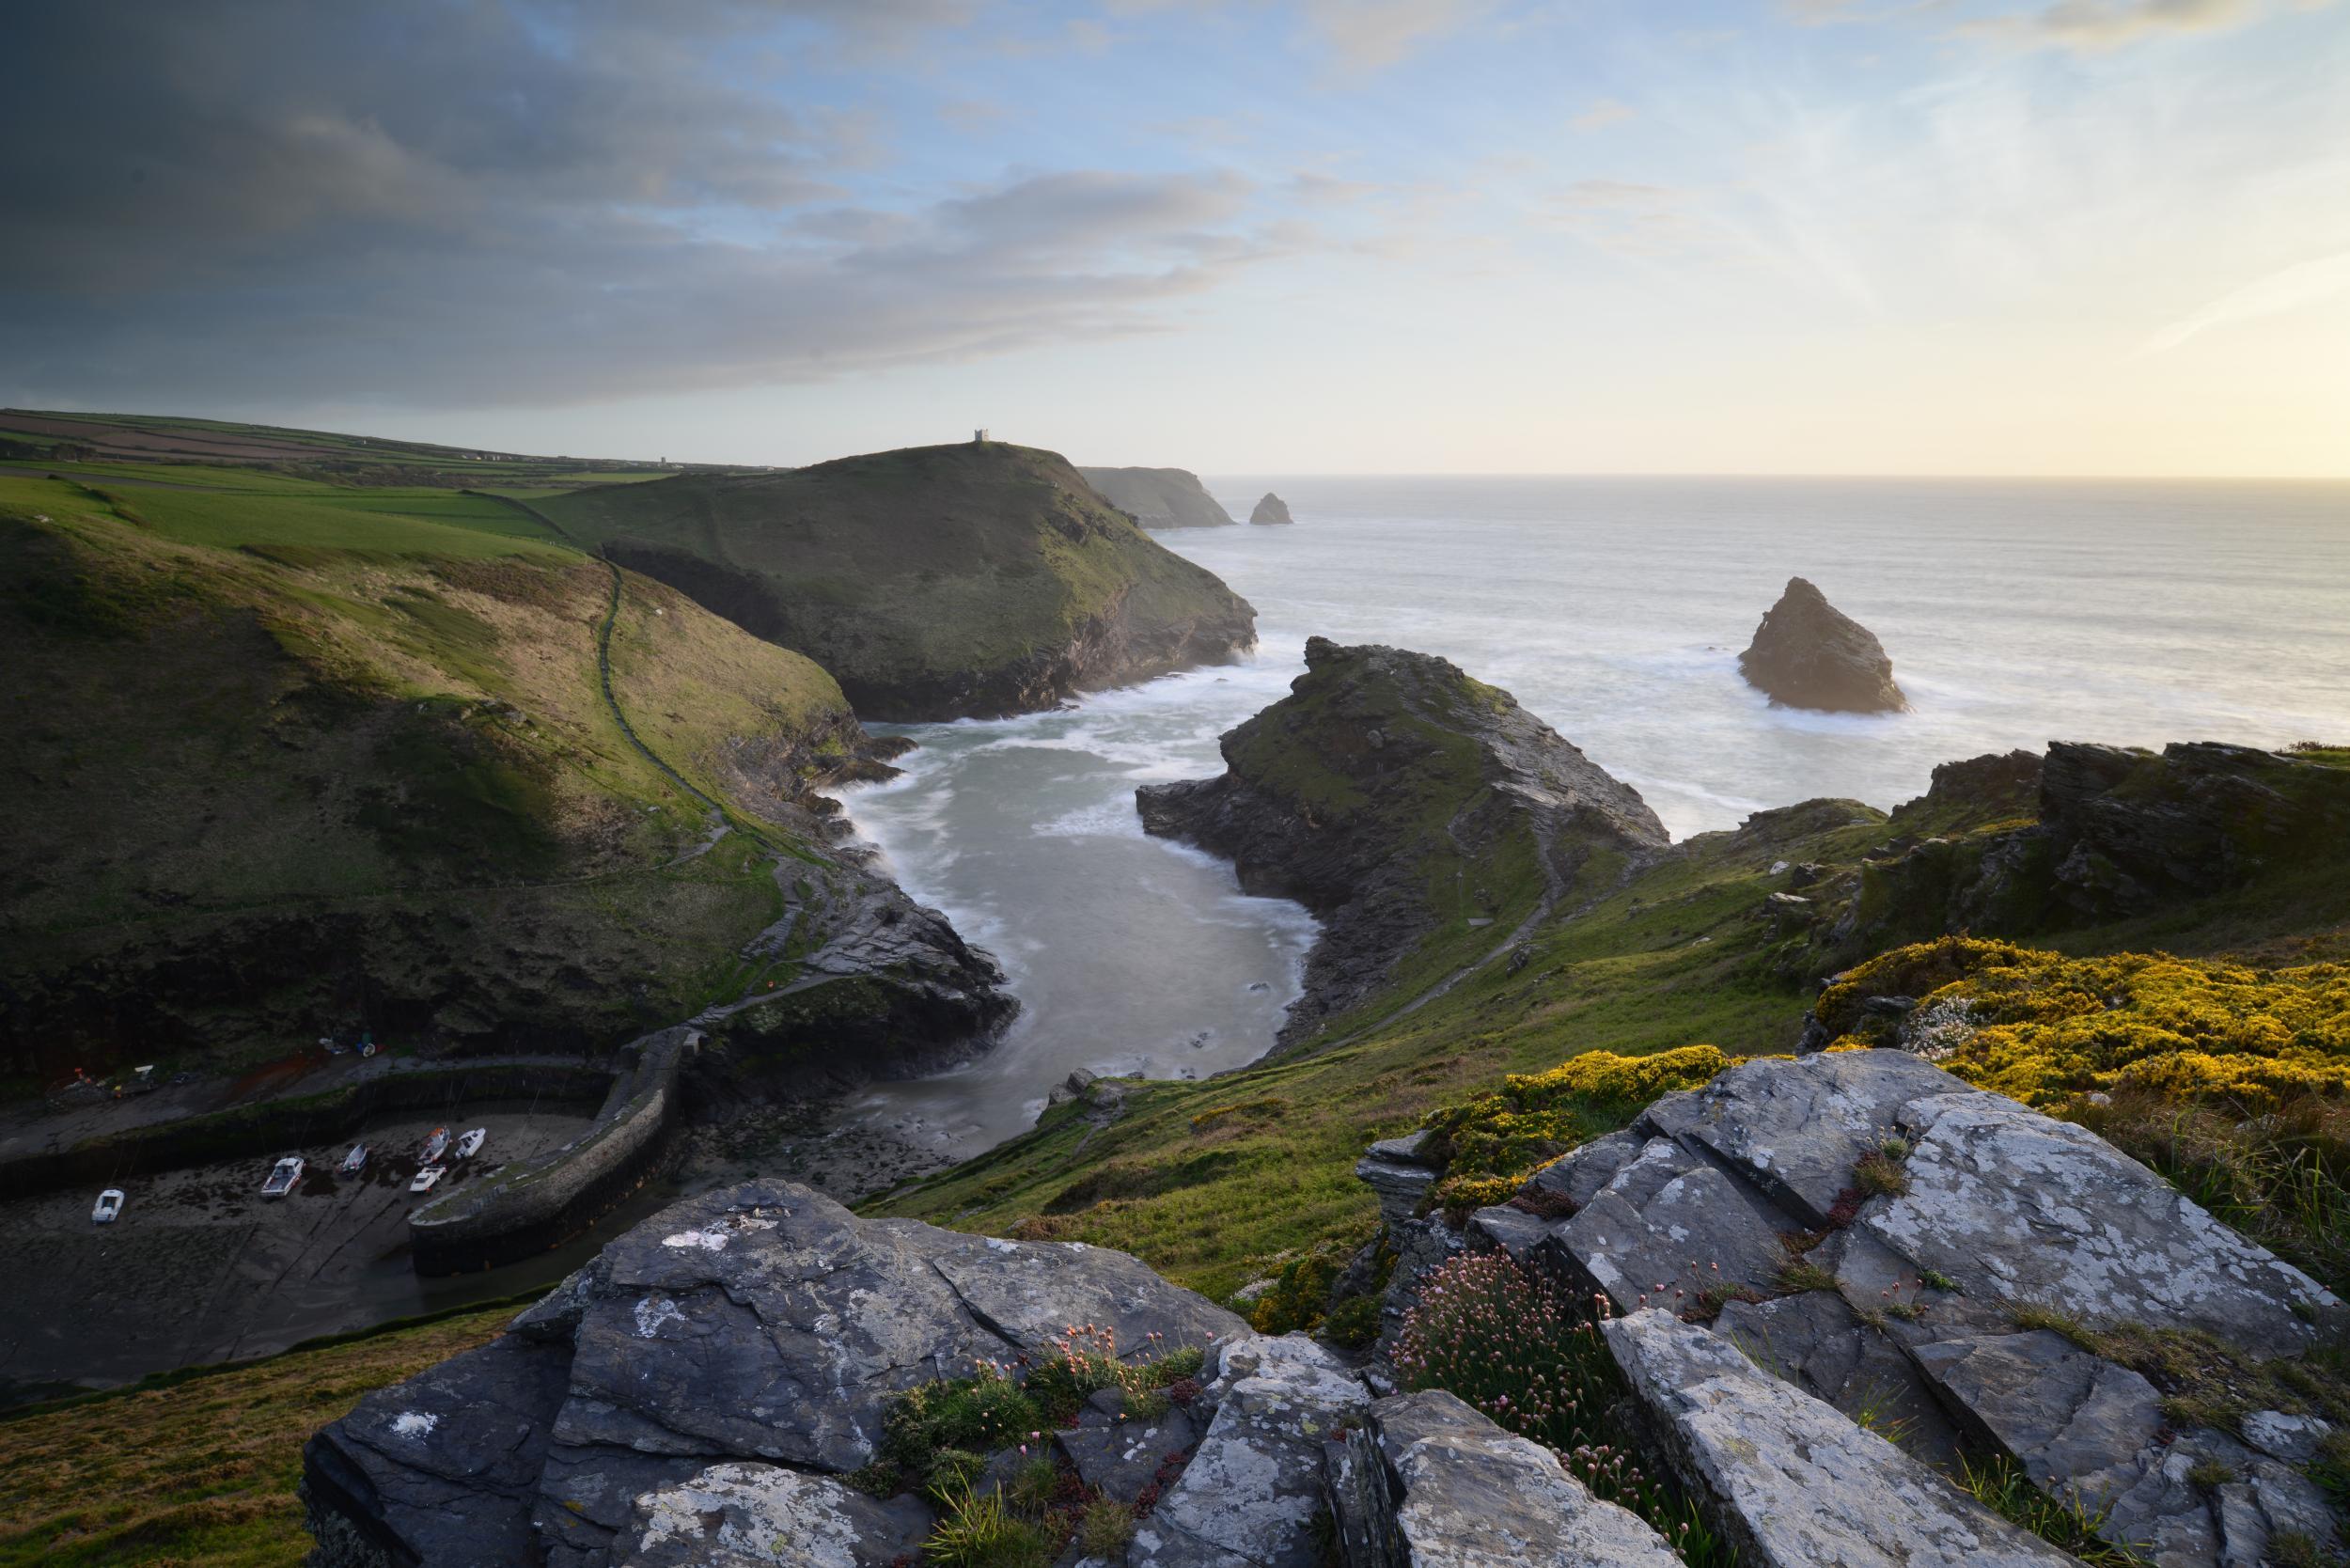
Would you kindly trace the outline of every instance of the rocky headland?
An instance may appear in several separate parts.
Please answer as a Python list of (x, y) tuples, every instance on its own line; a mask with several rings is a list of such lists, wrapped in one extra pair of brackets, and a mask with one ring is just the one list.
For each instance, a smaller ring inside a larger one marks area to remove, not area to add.
[(599, 487), (539, 503), (565, 530), (624, 566), (666, 582), (758, 636), (812, 658), (831, 674), (862, 717), (898, 721), (998, 715), (1050, 707), (1072, 695), (1221, 659), (1254, 645), (1254, 611), (1212, 574), (1157, 545), (1058, 454), (993, 441), (869, 454), (771, 475), (689, 475), (653, 483)]
[(1269, 492), (1257, 502), (1250, 514), (1249, 521), (1252, 525), (1287, 525), (1295, 522), (1287, 504), (1276, 494)]
[(1668, 841), (1663, 826), (1635, 791), (1614, 779), (1503, 691), (1476, 681), (1444, 659), (1381, 646), (1344, 647), (1316, 636), (1306, 645), (1307, 670), (1286, 697), (1221, 738), (1227, 773), (1215, 778), (1142, 787), (1136, 797), (1147, 830), (1188, 840), (1233, 860), (1244, 887), (1297, 899), (1324, 921), (1324, 933), (1308, 959), (1306, 992), (1282, 1033), (1285, 1043), (1306, 1038), (1388, 984), (1406, 957), (1439, 935), (1473, 944), (1491, 927), (1487, 948), (1555, 908), (1572, 890), (1603, 886)]
[(1235, 519), (1210, 494), (1195, 474), (1180, 468), (1082, 466), (1076, 472), (1104, 498), (1147, 528), (1175, 528), (1231, 525)]
[(1767, 611), (1738, 662), (1744, 678), (1778, 704), (1833, 712), (1887, 713), (1905, 710), (1908, 702), (1892, 677), (1891, 664), (1875, 635), (1833, 607), (1816, 587), (1803, 577), (1791, 578), (1780, 599)]

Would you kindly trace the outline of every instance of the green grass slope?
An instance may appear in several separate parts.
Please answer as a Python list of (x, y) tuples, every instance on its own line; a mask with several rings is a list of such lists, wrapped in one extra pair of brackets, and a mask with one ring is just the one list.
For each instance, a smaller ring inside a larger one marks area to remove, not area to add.
[(1101, 499), (1058, 455), (995, 442), (868, 454), (780, 474), (681, 477), (657, 482), (581, 490), (539, 503), (568, 531), (627, 566), (672, 584), (754, 634), (810, 655), (837, 676), (861, 713), (885, 719), (1003, 713), (1048, 705), (1073, 690), (1115, 683), (1219, 656), (1253, 641), (1253, 611), (1211, 574), (1167, 551)]
[(369, 1025), (385, 1039), (574, 1046), (724, 998), (738, 948), (780, 913), (772, 861), (801, 847), (776, 806), (859, 733), (836, 683), (807, 659), (752, 637), (662, 585), (626, 573), (613, 636), (615, 695), (690, 786), (723, 802), (743, 830), (702, 855), (708, 808), (632, 745), (601, 696), (596, 635), (611, 604), (613, 573), (494, 496), (296, 484), (251, 488), (241, 476), (192, 468), (174, 488), (121, 489), (0, 465), (0, 635), (11, 651), (8, 745), (0, 761), (0, 806), (12, 824), (0, 857), (0, 1070), (18, 1090), (129, 1059), (227, 1065), (279, 1056), (328, 1027)]

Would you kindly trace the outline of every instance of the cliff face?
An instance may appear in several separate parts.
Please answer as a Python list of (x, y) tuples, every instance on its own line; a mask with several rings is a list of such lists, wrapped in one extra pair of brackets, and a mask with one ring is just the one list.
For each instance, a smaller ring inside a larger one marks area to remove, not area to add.
[(2160, 752), (2060, 741), (2041, 760), (2024, 752), (1937, 768), (1929, 795), (1894, 812), (1889, 826), (1908, 830), (1815, 900), (1825, 919), (1820, 966), (1830, 971), (1891, 945), (1958, 932), (2019, 935), (2136, 917), (2240, 887), (2266, 874), (2350, 862), (2350, 753), (2318, 750), (2284, 754), (2214, 743), (2173, 744)]
[(1287, 504), (1276, 494), (1268, 493), (1256, 503), (1248, 521), (1253, 525), (1289, 525), (1294, 522)]
[(1048, 707), (1070, 695), (1227, 657), (1254, 644), (1254, 610), (1210, 573), (1165, 550), (1098, 496), (1064, 460), (1051, 453), (990, 442), (854, 457), (778, 475), (683, 477), (656, 483), (609, 487), (541, 503), (566, 527), (623, 564), (667, 582), (759, 636), (809, 655), (832, 673), (863, 716), (906, 720), (995, 715)]
[(1095, 490), (1147, 528), (1170, 528), (1230, 525), (1234, 521), (1191, 472), (1176, 468), (1088, 466), (1076, 470)]
[(1800, 577), (1792, 578), (1780, 599), (1765, 615), (1739, 663), (1747, 682), (1770, 695), (1776, 703), (1818, 710), (1869, 713), (1903, 711), (1908, 703), (1892, 678), (1890, 662), (1873, 634), (1835, 609), (1814, 585)]
[(1286, 1042), (1309, 1036), (1324, 1020), (1361, 1002), (1392, 976), (1399, 962), (1431, 937), (1449, 933), (1471, 942), (1486, 927), (1498, 942), (1520, 917), (1552, 905), (1566, 888), (1666, 846), (1667, 833), (1635, 791), (1614, 779), (1504, 692), (1480, 683), (1443, 659), (1379, 646), (1343, 647), (1315, 637), (1307, 644), (1308, 669), (1286, 698), (1222, 737), (1227, 774), (1213, 779), (1144, 787), (1136, 798), (1148, 830), (1188, 839), (1235, 860), (1244, 887), (1297, 898), (1325, 921), (1325, 933), (1308, 963), (1308, 989), (1282, 1035)]
[[(354, 547), (218, 542), (243, 516), (202, 487), (211, 471), (192, 467), (131, 519), (61, 484), (40, 516), (0, 514), (0, 628), (26, 693), (0, 799), (15, 827), (0, 860), (11, 894), (0, 920), (0, 1071), (39, 1081), (180, 1055), (191, 1065), (246, 1066), (328, 1033), (472, 1050), (600, 1049), (708, 1005), (713, 979), (767, 942), (758, 980), (798, 981), (804, 958), (886, 909), (915, 912), (894, 885), (831, 851), (817, 785), (884, 773), (901, 744), (868, 737), (832, 678), (804, 657), (751, 637), (668, 588), (516, 532), (526, 520), (486, 497), (474, 504), (499, 533), (418, 525), (400, 555)], [(931, 962), (913, 969), (876, 965), (854, 992), (851, 1035), (938, 1027), (959, 1040), (984, 1033), (1009, 1010), (994, 968), (940, 928)]]

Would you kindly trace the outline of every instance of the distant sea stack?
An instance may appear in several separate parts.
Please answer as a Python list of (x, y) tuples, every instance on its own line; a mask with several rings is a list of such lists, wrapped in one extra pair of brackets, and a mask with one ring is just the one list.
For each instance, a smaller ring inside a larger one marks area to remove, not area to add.
[(1294, 521), (1287, 505), (1277, 494), (1269, 492), (1255, 505), (1248, 521), (1254, 525), (1289, 525)]
[(1231, 525), (1235, 521), (1205, 489), (1195, 474), (1178, 468), (1080, 466), (1076, 471), (1103, 496), (1149, 529)]
[(1740, 656), (1740, 670), (1748, 683), (1768, 694), (1776, 704), (1831, 712), (1887, 713), (1905, 710), (1909, 704), (1892, 677), (1891, 664), (1877, 638), (1864, 627), (1834, 608), (1815, 586), (1802, 577), (1791, 578), (1780, 599), (1763, 617), (1748, 648)]
[(856, 456), (778, 474), (692, 475), (639, 484), (601, 486), (539, 503), (573, 537), (621, 564), (665, 581), (758, 636), (810, 656), (831, 672), (861, 717), (916, 722), (1048, 709), (1071, 695), (1223, 659), (1254, 646), (1254, 610), (1213, 574), (1164, 548), (1089, 487), (1059, 454), (991, 440)]

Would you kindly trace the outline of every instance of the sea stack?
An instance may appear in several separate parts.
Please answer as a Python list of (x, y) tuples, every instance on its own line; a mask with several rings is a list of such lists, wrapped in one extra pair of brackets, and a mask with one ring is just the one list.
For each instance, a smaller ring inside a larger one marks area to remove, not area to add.
[(1269, 492), (1255, 505), (1248, 521), (1253, 525), (1288, 525), (1294, 521), (1286, 504), (1277, 494)]
[(1877, 638), (1864, 627), (1834, 608), (1815, 586), (1802, 577), (1794, 577), (1776, 604), (1764, 615), (1748, 648), (1740, 656), (1740, 669), (1747, 682), (1769, 695), (1775, 704), (1834, 712), (1888, 713), (1906, 710), (1907, 701), (1892, 677), (1890, 662)]

